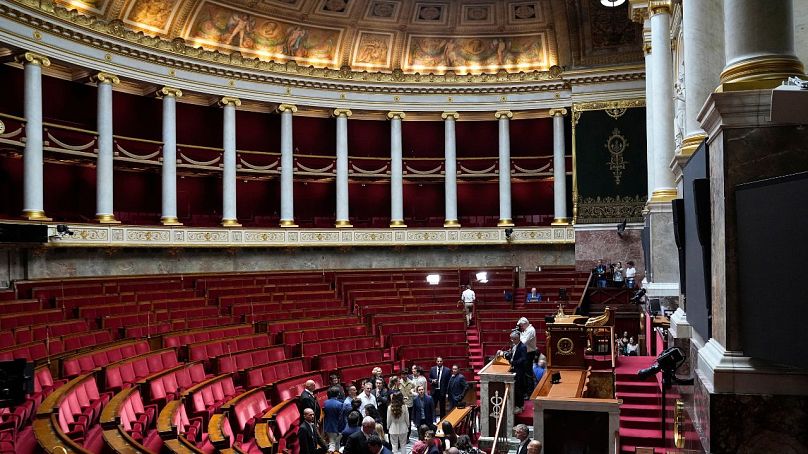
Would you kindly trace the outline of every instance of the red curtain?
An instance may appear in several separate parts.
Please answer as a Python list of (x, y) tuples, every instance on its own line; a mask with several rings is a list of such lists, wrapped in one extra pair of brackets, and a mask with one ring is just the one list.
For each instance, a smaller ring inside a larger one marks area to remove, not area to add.
[(0, 84), (3, 88), (3, 94), (0, 98), (0, 107), (3, 113), (22, 117), (24, 113), (24, 73), (22, 69), (15, 68), (8, 65), (0, 65)]
[(498, 125), (496, 120), (493, 120), (492, 114), (492, 121), (457, 121), (456, 127), (457, 157), (497, 156), (498, 152)]
[[(237, 149), (242, 150), (271, 152), (280, 152), (280, 124), (278, 116), (264, 113), (236, 110), (236, 145)], [(221, 131), (222, 126), (218, 124), (218, 130)]]
[(442, 158), (444, 155), (444, 125), (442, 121), (402, 121), (402, 140), (403, 154), (404, 158), (421, 157), (437, 157)]
[(113, 128), (114, 134), (129, 137), (160, 141), (162, 140), (162, 101), (153, 96), (141, 96), (118, 92), (113, 92)]
[(390, 153), (390, 128), (389, 121), (369, 120), (348, 120), (348, 138), (349, 156), (366, 157), (389, 157)]
[(91, 167), (57, 163), (44, 163), (44, 192), (43, 196), (45, 213), (56, 221), (88, 222), (95, 218), (96, 208), (95, 198), (96, 176), (95, 168)]
[(537, 118), (535, 119), (515, 119), (510, 121), (509, 129), (509, 133), (511, 141), (510, 150), (512, 157), (536, 156), (548, 156), (553, 154), (553, 133), (552, 118)]
[(4, 218), (18, 218), (22, 212), (23, 190), (23, 164), (22, 156), (20, 155), (15, 157), (7, 156), (0, 157), (0, 191), (3, 195), (0, 204), (0, 215)]
[(223, 119), (222, 109), (212, 106), (200, 106), (181, 103), (177, 103), (176, 115), (177, 121), (177, 142), (181, 144), (186, 144), (203, 146), (221, 148), (223, 143), (223, 135), (222, 131)]
[[(322, 118), (295, 116), (293, 122), (293, 147), (301, 154), (331, 156), (336, 156), (336, 119), (330, 118)], [(349, 151), (353, 147), (349, 139)], [(349, 125), (350, 123), (354, 120), (349, 120)]]

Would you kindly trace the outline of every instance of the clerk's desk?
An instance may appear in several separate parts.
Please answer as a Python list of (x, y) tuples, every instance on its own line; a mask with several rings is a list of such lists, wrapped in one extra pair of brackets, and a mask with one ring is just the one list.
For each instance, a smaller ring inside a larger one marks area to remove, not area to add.
[[(618, 448), (616, 444), (619, 427), (619, 400), (612, 398), (597, 398), (585, 397), (590, 377), (590, 371), (581, 369), (568, 369), (548, 368), (531, 396), (534, 409), (533, 421), (534, 427), (534, 438), (541, 442), (548, 452), (561, 452), (572, 443), (579, 447), (585, 446), (592, 453), (615, 454)], [(553, 373), (560, 373), (560, 383), (552, 384)]]

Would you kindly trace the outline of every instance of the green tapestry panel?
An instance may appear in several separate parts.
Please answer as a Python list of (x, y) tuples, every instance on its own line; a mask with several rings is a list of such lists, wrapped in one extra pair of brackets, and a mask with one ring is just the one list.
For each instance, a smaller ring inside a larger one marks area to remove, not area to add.
[(574, 131), (576, 154), (577, 198), (577, 224), (621, 222), (626, 219), (630, 222), (642, 222), (642, 213), (647, 197), (647, 172), (645, 107), (584, 111), (580, 112)]

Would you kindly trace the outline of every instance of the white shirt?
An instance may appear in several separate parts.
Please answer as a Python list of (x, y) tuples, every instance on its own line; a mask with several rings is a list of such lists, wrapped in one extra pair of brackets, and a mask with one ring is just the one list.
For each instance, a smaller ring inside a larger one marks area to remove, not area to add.
[(465, 303), (471, 303), (475, 302), (476, 298), (476, 294), (471, 288), (464, 290), (461, 295), (461, 300)]
[(536, 337), (536, 333), (535, 329), (532, 324), (528, 324), (527, 328), (523, 331), (520, 332), (520, 340), (526, 347), (527, 352), (532, 352), (537, 350)]
[(633, 267), (629, 267), (625, 269), (625, 277), (627, 278), (631, 278), (635, 277), (636, 271), (637, 270)]
[(368, 404), (372, 404), (375, 408), (377, 405), (375, 396), (371, 392), (370, 396), (363, 391), (358, 397), (361, 402), (361, 406), (359, 410), (363, 417), (366, 416), (365, 412), (365, 408)]

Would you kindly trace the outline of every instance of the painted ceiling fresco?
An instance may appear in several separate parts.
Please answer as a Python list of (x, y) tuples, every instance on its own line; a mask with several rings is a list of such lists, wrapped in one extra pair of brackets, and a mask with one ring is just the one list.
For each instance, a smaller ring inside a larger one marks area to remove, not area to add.
[(441, 73), (451, 70), (457, 73), (544, 71), (555, 65), (576, 67), (642, 61), (641, 32), (638, 25), (630, 22), (625, 7), (605, 8), (596, 0), (56, 0), (66, 7), (109, 20), (117, 19), (134, 30), (170, 39), (181, 38), (193, 46), (280, 62), (294, 60), (300, 64), (337, 69), (347, 67), (357, 70)]

